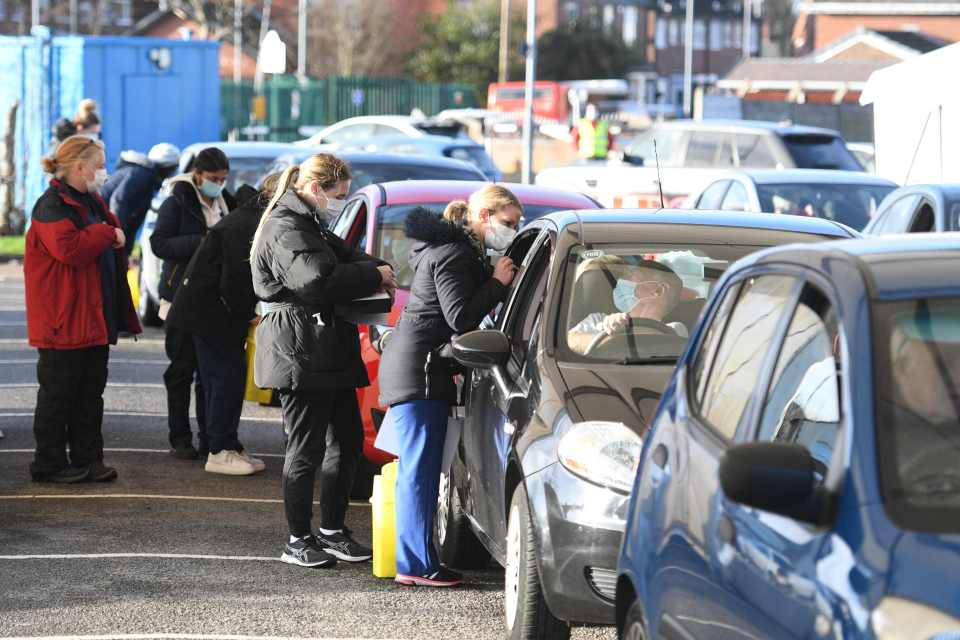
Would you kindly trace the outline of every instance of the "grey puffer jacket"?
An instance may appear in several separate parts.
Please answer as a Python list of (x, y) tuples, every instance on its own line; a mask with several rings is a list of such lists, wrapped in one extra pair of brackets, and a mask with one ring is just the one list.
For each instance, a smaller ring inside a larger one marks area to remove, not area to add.
[(357, 326), (334, 316), (334, 306), (378, 292), (381, 285), (381, 275), (377, 268), (385, 263), (350, 247), (328, 229), (323, 219), (292, 190), (283, 195), (263, 226), (255, 255), (251, 262), (254, 290), (260, 300), (271, 303), (256, 331), (255, 381), (259, 387), (295, 391), (354, 388), (369, 385), (369, 380), (361, 356)]
[(426, 372), (427, 354), (450, 341), (452, 336), (476, 329), (485, 316), (504, 298), (508, 288), (492, 277), (492, 270), (478, 243), (465, 228), (448, 222), (434, 212), (422, 208), (410, 212), (405, 223), (406, 237), (418, 242), (412, 247), (410, 264), (415, 270), (409, 300), (402, 313), (395, 332), (387, 342), (379, 367), (380, 403), (387, 406), (415, 399), (454, 401), (457, 396), (449, 361), (432, 361), (430, 371)]

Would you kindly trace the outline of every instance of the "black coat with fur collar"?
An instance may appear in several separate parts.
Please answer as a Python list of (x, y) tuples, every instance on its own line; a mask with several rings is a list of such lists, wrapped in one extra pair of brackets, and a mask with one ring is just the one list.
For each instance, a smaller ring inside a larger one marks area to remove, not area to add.
[(428, 353), (448, 342), (452, 336), (476, 329), (485, 316), (503, 300), (507, 289), (503, 284), (493, 278), (491, 269), (478, 244), (464, 228), (453, 224), (426, 209), (416, 209), (408, 215), (405, 225), (406, 236), (416, 242), (411, 251), (410, 265), (415, 271), (409, 300), (402, 313), (395, 332), (386, 343), (379, 370), (380, 402), (387, 406), (415, 399), (433, 399), (454, 402), (456, 395), (452, 373), (448, 367), (434, 363), (429, 373), (425, 371)]

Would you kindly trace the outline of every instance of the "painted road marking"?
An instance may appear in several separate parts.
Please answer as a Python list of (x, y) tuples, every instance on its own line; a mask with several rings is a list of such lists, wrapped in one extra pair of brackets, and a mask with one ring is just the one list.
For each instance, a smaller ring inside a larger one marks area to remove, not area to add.
[[(118, 359), (110, 358), (109, 364), (138, 365), (149, 365), (164, 366), (169, 365), (169, 361), (165, 360), (146, 360)], [(32, 365), (37, 363), (37, 358), (30, 359), (0, 359), (0, 365), (12, 365), (27, 364)]]
[[(171, 495), (159, 494), (13, 494), (11, 495), (0, 495), (0, 501), (39, 500), (71, 500), (94, 499), (175, 500), (213, 502), (253, 503), (260, 504), (272, 504), (283, 503), (283, 499), (245, 498), (210, 496)], [(370, 503), (366, 501), (350, 501), (349, 506), (364, 506), (369, 507)], [(319, 501), (312, 503), (318, 505)]]
[[(161, 418), (166, 419), (169, 414), (154, 412), (133, 412), (105, 411), (103, 416), (118, 417), (140, 417)], [(283, 419), (273, 417), (259, 416), (242, 416), (240, 420), (245, 421), (261, 422), (281, 424)], [(0, 418), (5, 418), (34, 417), (34, 412), (12, 412), (8, 413), (0, 413)], [(191, 419), (196, 419), (196, 415), (190, 415)]]
[[(169, 455), (170, 449), (120, 448), (103, 448), (104, 453), (147, 453), (164, 454)], [(18, 454), (34, 453), (35, 449), (0, 449), (0, 454), (5, 453), (20, 453)], [(250, 454), (255, 457), (278, 458), (284, 458), (286, 454), (262, 453), (254, 453)]]
[(327, 637), (264, 636), (229, 634), (199, 634), (177, 633), (156, 633), (152, 634), (124, 634), (90, 635), (33, 636), (2, 636), (0, 640), (391, 640), (390, 638), (356, 637), (341, 637), (335, 638)]

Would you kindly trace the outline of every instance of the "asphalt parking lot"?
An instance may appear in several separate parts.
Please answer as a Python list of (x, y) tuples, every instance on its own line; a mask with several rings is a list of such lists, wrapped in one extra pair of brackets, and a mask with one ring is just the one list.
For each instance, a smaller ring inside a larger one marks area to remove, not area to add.
[[(468, 585), (454, 590), (412, 590), (372, 576), (370, 566), (340, 563), (335, 569), (307, 570), (278, 562), (286, 532), (280, 499), (282, 437), (278, 410), (246, 403), (240, 434), (245, 447), (267, 463), (266, 473), (251, 477), (225, 477), (204, 473), (201, 463), (177, 461), (167, 454), (165, 400), (162, 377), (165, 362), (161, 331), (149, 330), (137, 342), (125, 341), (112, 350), (104, 420), (106, 462), (118, 468), (120, 478), (114, 484), (61, 486), (32, 483), (27, 472), (33, 446), (32, 417), (36, 396), (35, 353), (27, 344), (20, 265), (0, 264), (0, 431), (0, 530), (0, 639), (68, 637), (153, 638), (451, 638), (468, 632), (472, 640), (502, 637), (502, 569), (468, 573)], [(358, 502), (351, 505), (347, 522), (361, 542), (370, 542), (370, 505)], [(611, 628), (575, 629), (574, 638), (614, 638)]]

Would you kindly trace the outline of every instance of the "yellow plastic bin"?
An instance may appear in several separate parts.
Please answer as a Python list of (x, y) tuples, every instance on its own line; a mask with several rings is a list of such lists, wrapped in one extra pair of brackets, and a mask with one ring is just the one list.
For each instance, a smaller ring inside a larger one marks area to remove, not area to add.
[(394, 494), (398, 468), (398, 462), (394, 461), (383, 466), (381, 474), (374, 477), (372, 494), (370, 501), (372, 508), (373, 556), (372, 560), (373, 576), (383, 578), (392, 578), (396, 576), (396, 542), (395, 501)]
[(127, 274), (127, 280), (131, 294), (134, 309), (139, 309), (139, 298), (140, 294), (139, 287), (139, 269), (129, 268)]
[(258, 388), (254, 381), (254, 362), (256, 346), (256, 327), (251, 325), (248, 331), (246, 343), (246, 355), (247, 363), (246, 382), (244, 398), (246, 401), (255, 402), (264, 405), (270, 405), (273, 395), (272, 390)]

